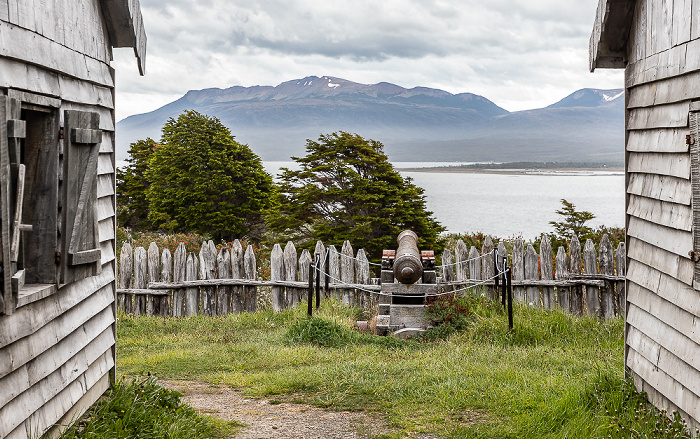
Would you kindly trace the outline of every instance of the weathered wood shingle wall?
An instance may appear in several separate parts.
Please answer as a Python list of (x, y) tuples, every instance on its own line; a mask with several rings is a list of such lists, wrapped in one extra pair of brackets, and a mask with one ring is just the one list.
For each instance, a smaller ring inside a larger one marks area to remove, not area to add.
[[(110, 62), (112, 46), (130, 45), (128, 38), (118, 43), (109, 39), (116, 34), (114, 21), (140, 24), (131, 40), (140, 41), (138, 50), (145, 55), (145, 41), (138, 0), (120, 0), (108, 2), (97, 0), (0, 0), (0, 94), (22, 101), (24, 107), (53, 112), (64, 127), (64, 110), (77, 110), (99, 114), (99, 127), (102, 133), (97, 166), (96, 214), (101, 257), (99, 274), (58, 286), (56, 293), (22, 303), (12, 315), (0, 315), (0, 437), (15, 438), (37, 437), (57, 422), (65, 423), (78, 416), (108, 388), (115, 364), (115, 252), (114, 77)], [(133, 21), (118, 20), (119, 8), (133, 15)], [(119, 28), (121, 38), (126, 30)]]
[(694, 428), (700, 426), (700, 293), (693, 286), (695, 266), (688, 253), (694, 248), (693, 219), (700, 208), (692, 204), (691, 161), (686, 136), (690, 133), (688, 123), (691, 100), (700, 99), (700, 0), (641, 0), (636, 2), (627, 49), (629, 63), (626, 70), (627, 110), (627, 194), (628, 272), (626, 344), (626, 362), (639, 388), (647, 392), (654, 403), (669, 411), (680, 411)]

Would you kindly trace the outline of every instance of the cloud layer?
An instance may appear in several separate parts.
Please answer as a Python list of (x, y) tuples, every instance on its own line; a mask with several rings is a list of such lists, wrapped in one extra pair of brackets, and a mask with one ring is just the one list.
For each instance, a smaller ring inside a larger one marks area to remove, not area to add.
[(331, 75), (362, 83), (392, 82), (405, 87), (424, 86), (439, 88), (455, 93), (470, 92), (483, 95), (510, 111), (549, 105), (580, 87), (622, 88), (622, 71), (597, 71), (595, 75), (588, 73), (588, 42), (597, 4), (595, 0), (491, 0), (487, 2), (470, 0), (371, 0), (336, 1), (302, 0), (140, 0), (148, 37), (148, 63), (145, 77), (138, 77), (131, 52), (122, 49), (114, 52), (117, 71), (117, 118), (150, 111), (183, 95), (187, 90), (238, 85), (276, 85), (284, 81), (311, 75)]

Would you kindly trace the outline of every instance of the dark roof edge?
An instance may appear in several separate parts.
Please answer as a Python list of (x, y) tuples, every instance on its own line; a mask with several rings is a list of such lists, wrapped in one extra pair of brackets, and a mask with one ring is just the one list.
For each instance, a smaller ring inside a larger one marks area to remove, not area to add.
[(590, 67), (591, 73), (597, 68), (625, 68), (627, 63), (627, 44), (635, 8), (636, 0), (599, 0), (594, 27), (591, 35), (589, 53)]
[(118, 48), (123, 47), (132, 47), (136, 56), (139, 70), (141, 75), (145, 74), (146, 54), (146, 43), (147, 39), (143, 22), (139, 0), (100, 0), (101, 5), (112, 47)]

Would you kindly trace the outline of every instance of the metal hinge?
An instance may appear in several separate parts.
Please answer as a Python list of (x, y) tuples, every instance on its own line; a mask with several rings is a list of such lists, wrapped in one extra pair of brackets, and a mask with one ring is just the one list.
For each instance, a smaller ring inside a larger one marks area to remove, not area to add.
[(695, 140), (694, 136), (689, 134), (690, 135), (686, 135), (686, 144), (689, 145), (693, 145), (695, 144)]
[(688, 254), (692, 261), (695, 262), (700, 262), (700, 252), (694, 251), (696, 250), (690, 250)]
[(64, 139), (64, 129), (62, 126), (59, 130), (59, 139), (62, 140)]

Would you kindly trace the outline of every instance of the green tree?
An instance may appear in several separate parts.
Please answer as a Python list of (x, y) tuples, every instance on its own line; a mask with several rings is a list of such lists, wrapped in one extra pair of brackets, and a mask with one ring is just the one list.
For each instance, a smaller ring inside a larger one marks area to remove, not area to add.
[(569, 202), (565, 199), (560, 199), (563, 207), (555, 212), (563, 217), (563, 221), (551, 221), (548, 223), (554, 227), (556, 238), (560, 240), (569, 240), (575, 233), (581, 239), (588, 239), (593, 233), (593, 229), (585, 225), (586, 222), (594, 218), (594, 214), (588, 211), (577, 211), (575, 205)]
[(427, 210), (422, 189), (413, 184), (410, 178), (403, 178), (388, 161), (381, 142), (363, 139), (360, 135), (344, 132), (338, 132), (321, 136), (317, 141), (307, 140), (305, 158), (292, 157), (300, 166), (299, 170), (284, 169), (280, 179), (280, 194), (279, 211), (268, 221), (271, 229), (303, 245), (311, 246), (316, 239), (337, 245), (348, 239), (355, 248), (365, 248), (370, 259), (378, 260), (382, 249), (396, 249), (396, 239), (401, 230), (410, 229), (418, 234), (420, 248), (434, 249), (438, 235), (444, 229)]
[(183, 112), (177, 119), (169, 118), (163, 128), (161, 145), (156, 148), (150, 160), (146, 176), (150, 184), (147, 194), (150, 209), (148, 217), (154, 226), (177, 232), (194, 232), (211, 235), (216, 239), (228, 240), (244, 237), (257, 240), (264, 231), (264, 218), (266, 210), (272, 207), (275, 189), (271, 176), (264, 171), (260, 159), (250, 148), (235, 141), (231, 133), (218, 119), (191, 110)]
[(118, 224), (122, 227), (127, 227), (138, 230), (147, 230), (152, 226), (148, 220), (149, 205), (146, 195), (149, 185), (146, 175), (149, 160), (156, 146), (155, 140), (148, 138), (131, 144), (129, 149), (128, 166), (123, 169), (117, 169), (117, 216)]

